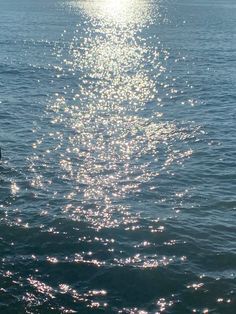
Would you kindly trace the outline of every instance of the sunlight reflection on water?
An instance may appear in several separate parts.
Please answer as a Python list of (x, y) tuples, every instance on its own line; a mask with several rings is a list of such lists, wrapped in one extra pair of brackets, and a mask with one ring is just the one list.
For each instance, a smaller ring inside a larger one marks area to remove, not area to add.
[[(169, 99), (179, 91), (173, 88), (166, 92), (166, 62), (169, 57), (169, 53), (158, 40), (155, 47), (149, 47), (143, 38), (137, 34), (141, 27), (151, 22), (154, 17), (158, 19), (159, 14), (158, 5), (153, 6), (151, 1), (68, 1), (68, 6), (83, 13), (90, 21), (84, 28), (85, 37), (77, 36), (82, 26), (78, 24), (70, 41), (68, 51), (63, 51), (68, 57), (63, 59), (60, 66), (61, 76), (66, 78), (77, 77), (76, 87), (71, 87), (67, 78), (68, 83), (64, 88), (64, 93), (56, 94), (48, 106), (48, 110), (52, 125), (59, 127), (56, 132), (52, 132), (50, 136), (59, 143), (56, 149), (48, 152), (44, 157), (48, 158), (63, 146), (65, 152), (60, 154), (60, 170), (62, 177), (74, 182), (74, 188), (65, 193), (64, 197), (69, 201), (77, 200), (80, 205), (66, 205), (64, 212), (71, 215), (72, 219), (87, 219), (96, 229), (114, 227), (134, 221), (137, 213), (129, 213), (130, 206), (118, 203), (130, 194), (139, 192), (143, 184), (157, 178), (161, 171), (166, 171), (175, 162), (181, 163), (183, 159), (191, 157), (192, 151), (189, 147), (178, 149), (178, 142), (186, 141), (194, 132), (180, 127), (173, 121), (167, 121), (163, 119), (162, 100), (159, 95), (164, 93)], [(59, 55), (63, 52), (55, 50), (55, 55)], [(68, 136), (64, 130), (71, 130)]]
[[(235, 229), (233, 223), (232, 173), (233, 158), (228, 149), (232, 141), (225, 141), (234, 127), (227, 105), (223, 111), (220, 104), (228, 88), (215, 96), (211, 84), (205, 85), (202, 79), (211, 77), (204, 72), (203, 61), (215, 66), (219, 59), (206, 54), (207, 49), (212, 52), (212, 43), (221, 50), (213, 39), (206, 47), (210, 35), (220, 30), (214, 26), (209, 34), (202, 30), (202, 23), (194, 24), (191, 7), (188, 2), (189, 11), (178, 10), (176, 2), (162, 1), (41, 1), (21, 0), (26, 3), (15, 11), (20, 23), (8, 22), (12, 41), (4, 29), (1, 33), (4, 39), (1, 47), (7, 56), (5, 65), (1, 65), (6, 99), (11, 95), (17, 99), (1, 102), (1, 115), (5, 134), (13, 133), (9, 160), (4, 149), (4, 158), (1, 164), (1, 270), (1, 310), (26, 313), (47, 312), (70, 313), (100, 311), (107, 313), (125, 313), (134, 314), (168, 312), (184, 312), (206, 313), (220, 306), (233, 306), (234, 252)], [(220, 25), (212, 12), (198, 14), (196, 23), (205, 18), (206, 25)], [(211, 105), (196, 108), (198, 93), (204, 98), (211, 101)], [(218, 62), (219, 70), (232, 56), (230, 51)], [(226, 82), (216, 73), (211, 78), (218, 86)], [(212, 128), (208, 135), (201, 129), (201, 119)], [(183, 44), (191, 48), (190, 61), (185, 58)], [(195, 74), (190, 78), (188, 65), (195, 60)], [(18, 11), (28, 7), (27, 23)], [(197, 92), (191, 89), (194, 80), (200, 85)], [(13, 13), (11, 4), (7, 11), (6, 20)], [(201, 36), (201, 40), (195, 38), (188, 42), (188, 35)], [(173, 22), (166, 19), (167, 8), (173, 12), (168, 16)], [(204, 49), (197, 44), (204, 39)], [(14, 25), (21, 27), (18, 35)], [(191, 20), (191, 24), (184, 20), (186, 16)], [(219, 127), (219, 121), (224, 122), (224, 127)]]
[(142, 26), (148, 22), (150, 23), (151, 19), (154, 16), (151, 15), (152, 9), (158, 10), (158, 3), (156, 3), (155, 7), (151, 8), (151, 1), (135, 0), (101, 0), (99, 1), (70, 1), (68, 4), (76, 10), (77, 9), (84, 10), (85, 14), (89, 16), (94, 19), (105, 24), (115, 23), (119, 26), (127, 26), (131, 27), (138, 26)]

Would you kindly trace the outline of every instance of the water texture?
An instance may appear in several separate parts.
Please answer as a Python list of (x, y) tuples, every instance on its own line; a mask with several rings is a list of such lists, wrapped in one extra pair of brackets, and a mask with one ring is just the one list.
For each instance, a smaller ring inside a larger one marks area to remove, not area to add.
[(235, 129), (236, 73), (236, 5), (234, 0), (90, 0), (21, 0), (0, 1), (0, 145), (2, 149), (2, 160), (0, 166), (0, 313), (120, 313), (135, 314), (158, 313), (199, 313), (236, 314), (236, 248), (235, 244), (236, 176), (236, 133)]

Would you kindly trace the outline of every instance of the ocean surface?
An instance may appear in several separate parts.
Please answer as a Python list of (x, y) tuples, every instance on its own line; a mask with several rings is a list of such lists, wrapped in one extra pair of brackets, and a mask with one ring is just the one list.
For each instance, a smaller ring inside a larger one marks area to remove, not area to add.
[(2, 152), (0, 167), (0, 314), (49, 313), (109, 313), (132, 314), (161, 313), (182, 314), (195, 313), (236, 314), (236, 4), (234, 0), (66, 0), (0, 0), (0, 144)]

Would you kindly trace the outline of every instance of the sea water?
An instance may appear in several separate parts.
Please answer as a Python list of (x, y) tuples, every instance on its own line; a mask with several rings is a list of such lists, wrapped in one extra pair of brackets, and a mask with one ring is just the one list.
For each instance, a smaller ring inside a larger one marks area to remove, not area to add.
[(236, 313), (236, 248), (235, 244), (236, 176), (236, 133), (235, 129), (236, 107), (236, 5), (234, 0), (40, 0), (0, 0), (0, 144), (2, 151), (0, 170), (0, 313), (134, 313), (215, 313), (219, 314)]

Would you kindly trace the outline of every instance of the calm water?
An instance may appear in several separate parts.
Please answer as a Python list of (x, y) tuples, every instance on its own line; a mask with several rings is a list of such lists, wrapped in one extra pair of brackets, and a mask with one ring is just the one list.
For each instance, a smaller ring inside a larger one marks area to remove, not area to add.
[(48, 0), (0, 0), (0, 143), (3, 155), (0, 171), (0, 313), (128, 313), (132, 314), (157, 313), (236, 313), (236, 219), (236, 127), (236, 7), (235, 0)]

